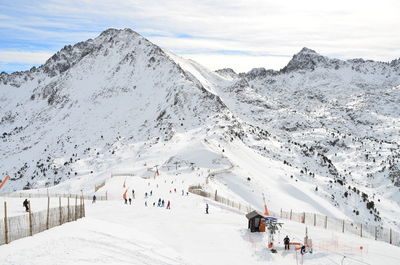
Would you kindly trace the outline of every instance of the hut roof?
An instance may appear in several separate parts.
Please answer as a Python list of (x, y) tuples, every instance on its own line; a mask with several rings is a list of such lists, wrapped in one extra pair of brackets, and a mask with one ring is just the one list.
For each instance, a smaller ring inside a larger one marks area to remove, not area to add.
[(249, 219), (251, 219), (258, 216), (260, 217), (264, 217), (262, 218), (266, 217), (261, 213), (257, 211), (253, 210), (255, 211), (249, 212), (251, 213), (246, 214), (246, 218)]

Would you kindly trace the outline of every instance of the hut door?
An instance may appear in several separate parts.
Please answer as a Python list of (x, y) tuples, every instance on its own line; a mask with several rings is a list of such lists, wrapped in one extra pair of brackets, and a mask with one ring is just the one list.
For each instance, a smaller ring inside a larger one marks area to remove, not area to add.
[(254, 227), (256, 231), (259, 231), (260, 223), (260, 218), (254, 218)]

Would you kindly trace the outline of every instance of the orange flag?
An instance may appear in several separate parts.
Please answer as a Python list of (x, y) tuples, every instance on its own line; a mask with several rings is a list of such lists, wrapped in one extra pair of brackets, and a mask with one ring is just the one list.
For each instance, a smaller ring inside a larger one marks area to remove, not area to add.
[(0, 189), (1, 189), (9, 178), (9, 176), (7, 175), (4, 180), (0, 183)]
[(269, 216), (269, 213), (267, 205), (265, 203), (264, 208), (264, 214), (265, 216)]
[(123, 194), (123, 199), (126, 200), (127, 199), (127, 195), (126, 195), (128, 190), (126, 190)]

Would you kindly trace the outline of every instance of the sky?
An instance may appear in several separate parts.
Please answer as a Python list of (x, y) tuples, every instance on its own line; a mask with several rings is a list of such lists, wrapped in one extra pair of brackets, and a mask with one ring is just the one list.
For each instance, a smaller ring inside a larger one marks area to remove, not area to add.
[(14, 1), (0, 0), (0, 72), (23, 71), (42, 64), (65, 45), (69, 45), (95, 37), (108, 28), (130, 28), (144, 36), (157, 45), (184, 57), (196, 60), (211, 70), (229, 67), (238, 72), (244, 72), (256, 67), (278, 70), (286, 65), (293, 55), (305, 47), (315, 50), (320, 54), (341, 59), (360, 58), (384, 61), (389, 61), (400, 57), (400, 0), (337, 0), (333, 1), (319, 0), (220, 0), (216, 1), (206, 0), (199, 1), (189, 0), (47, 0)]

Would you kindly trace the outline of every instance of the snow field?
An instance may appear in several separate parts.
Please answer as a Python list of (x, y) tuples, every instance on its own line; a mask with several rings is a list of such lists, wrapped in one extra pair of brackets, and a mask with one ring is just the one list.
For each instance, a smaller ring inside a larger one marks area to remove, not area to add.
[[(283, 220), (283, 228), (276, 236), (278, 254), (272, 254), (266, 247), (267, 238), (265, 233), (250, 233), (247, 228), (247, 220), (243, 213), (239, 213), (235, 210), (192, 194), (181, 196), (181, 190), (186, 188), (189, 177), (163, 174), (155, 179), (143, 179), (139, 177), (115, 177), (110, 179), (104, 187), (115, 200), (99, 201), (94, 204), (87, 202), (86, 218), (44, 232), (0, 247), (3, 265), (19, 264), (82, 264), (233, 264), (300, 264), (300, 258), (294, 250), (285, 252), (281, 241), (285, 235), (289, 235), (293, 242), (303, 240), (305, 229), (304, 225)], [(351, 235), (336, 233), (318, 228), (308, 227), (309, 235), (314, 241), (314, 254), (305, 254), (303, 264), (341, 264), (344, 255), (348, 256), (343, 264), (398, 264), (400, 257), (399, 248), (380, 242), (361, 238)], [(127, 187), (135, 189), (135, 198), (132, 205), (125, 205), (122, 199), (122, 194)], [(171, 210), (152, 206), (152, 202), (156, 202), (159, 198), (171, 201)], [(205, 214), (205, 203), (210, 205), (210, 215)], [(152, 190), (153, 195), (146, 199), (143, 194)], [(148, 208), (143, 204), (147, 200)]]

